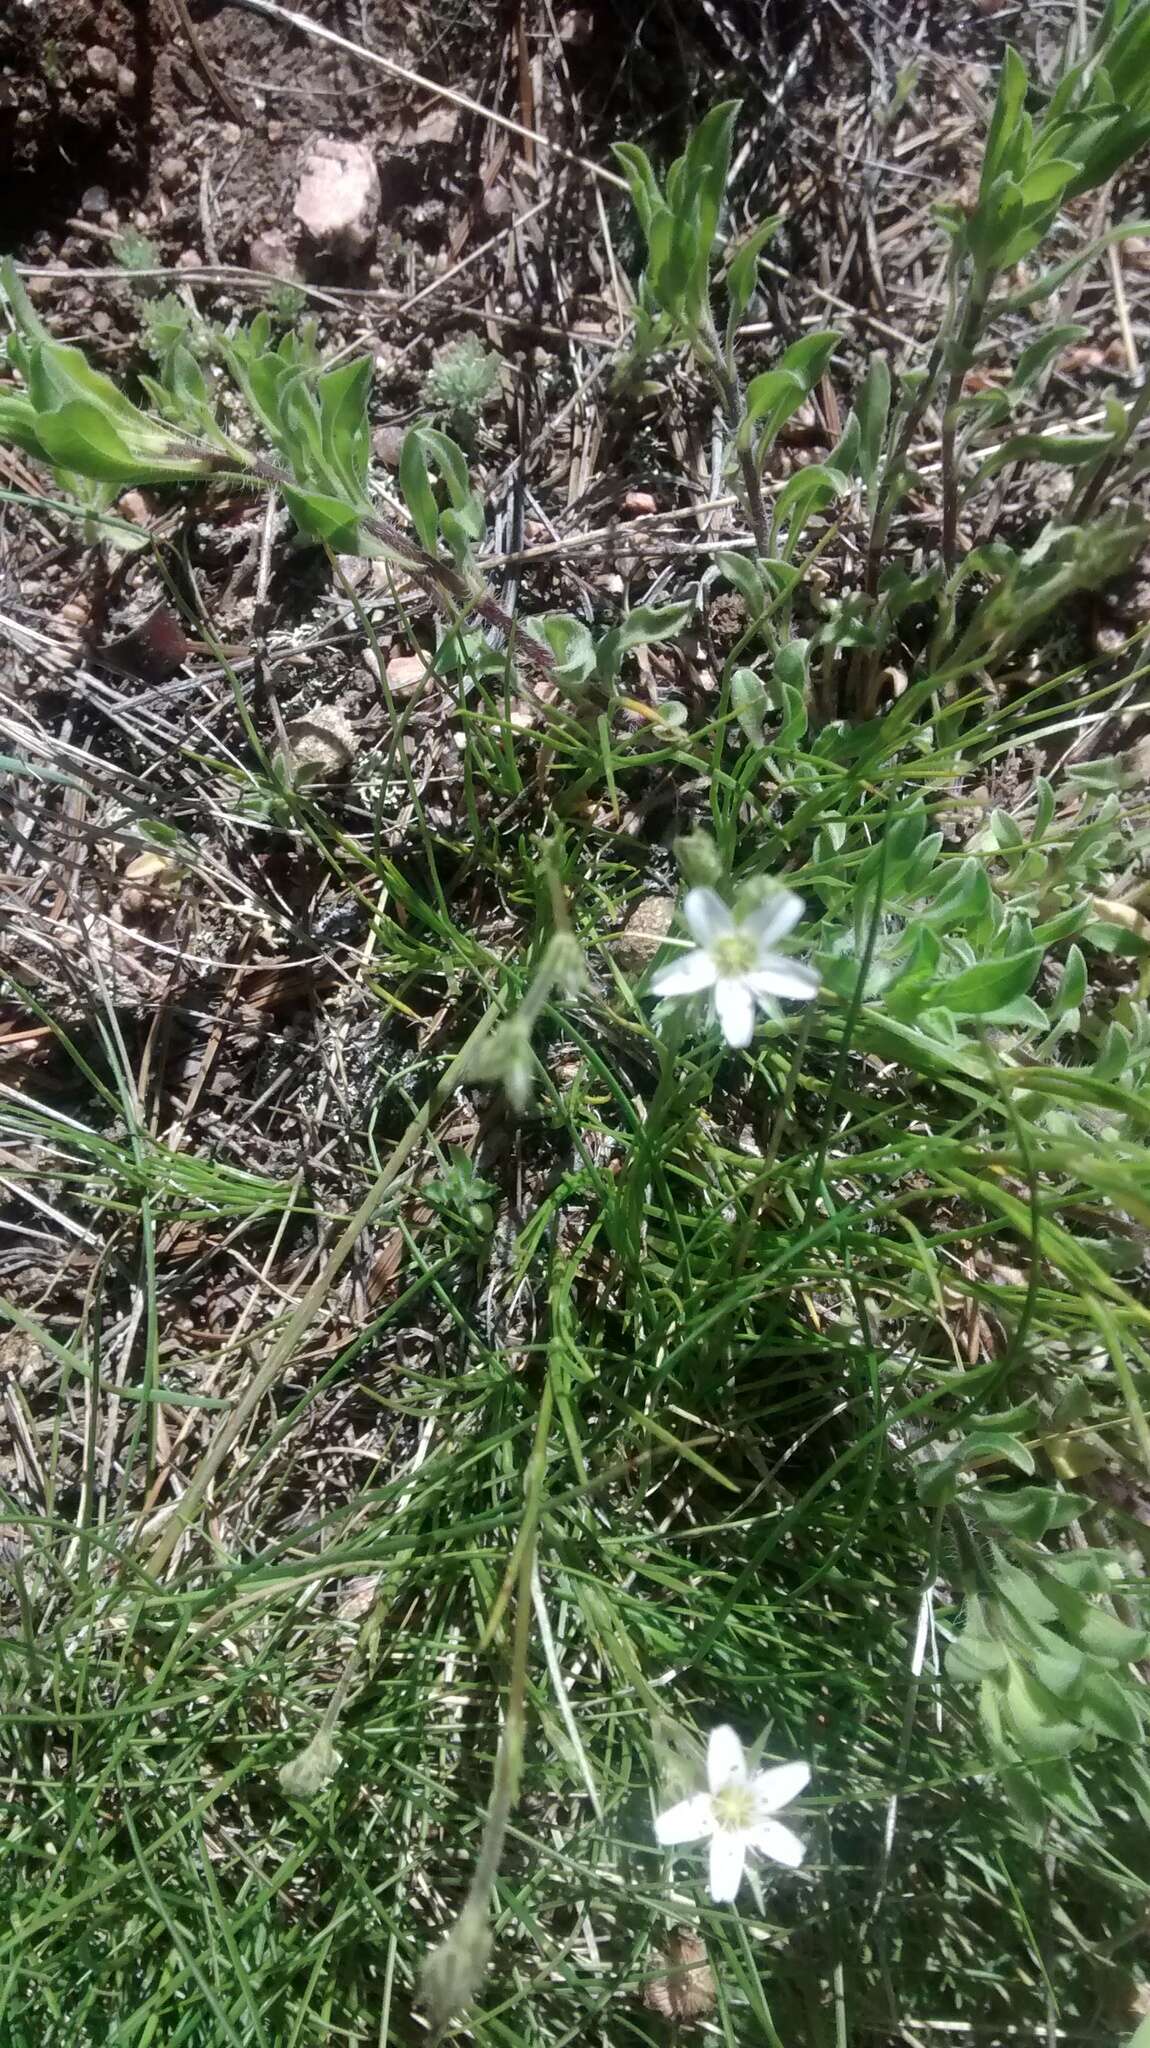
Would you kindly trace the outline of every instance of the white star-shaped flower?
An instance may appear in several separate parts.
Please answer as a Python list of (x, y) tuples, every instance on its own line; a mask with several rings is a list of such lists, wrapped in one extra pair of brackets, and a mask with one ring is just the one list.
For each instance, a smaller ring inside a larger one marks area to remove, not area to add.
[(819, 976), (814, 970), (774, 950), (775, 942), (791, 931), (804, 913), (802, 898), (782, 888), (763, 907), (738, 919), (712, 888), (692, 888), (684, 899), (683, 912), (696, 946), (653, 975), (651, 991), (661, 997), (687, 996), (710, 990), (712, 1008), (729, 1046), (744, 1047), (751, 1043), (757, 1006), (779, 996), (808, 1001), (819, 991)]
[(748, 1851), (755, 1851), (793, 1869), (801, 1865), (805, 1851), (803, 1842), (773, 1817), (802, 1791), (811, 1777), (808, 1764), (797, 1762), (749, 1774), (741, 1740), (730, 1726), (718, 1726), (710, 1734), (707, 1759), (708, 1790), (682, 1801), (657, 1817), (654, 1830), (660, 1846), (669, 1847), (705, 1839), (710, 1839), (710, 1893), (716, 1903), (733, 1902), (739, 1889)]

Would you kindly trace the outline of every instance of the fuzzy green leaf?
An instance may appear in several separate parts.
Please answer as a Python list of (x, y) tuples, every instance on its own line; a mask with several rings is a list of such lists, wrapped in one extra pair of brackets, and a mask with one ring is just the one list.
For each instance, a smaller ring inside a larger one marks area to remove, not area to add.
[(784, 218), (779, 214), (766, 217), (738, 248), (729, 265), (726, 280), (729, 305), (729, 329), (732, 333), (745, 316), (750, 305), (757, 285), (760, 255)]
[(1065, 1756), (1081, 1742), (1081, 1731), (1077, 1723), (1067, 1717), (1059, 1700), (1018, 1664), (1012, 1664), (1003, 1702), (1003, 1720), (1020, 1753), (1025, 1757), (1037, 1759)]
[(936, 991), (934, 1002), (953, 1015), (976, 1015), (994, 1012), (1026, 992), (1037, 974), (1042, 958), (1041, 948), (1034, 947), (1006, 959), (982, 962), (955, 976)]
[(1027, 82), (1025, 65), (1017, 50), (1008, 45), (1004, 52), (995, 105), (985, 147), (980, 186), (980, 200), (989, 192), (994, 182), (1004, 170), (1015, 170), (1019, 153), (1018, 147)]
[(809, 518), (822, 512), (848, 489), (848, 477), (824, 465), (811, 463), (794, 472), (784, 485), (774, 504), (772, 524), (775, 533), (786, 530), (786, 551), (792, 554)]
[(646, 235), (654, 208), (661, 203), (661, 194), (655, 174), (646, 153), (637, 145), (629, 143), (612, 143), (612, 152), (622, 168), (628, 184), (633, 205)]
[(569, 693), (577, 693), (595, 670), (595, 646), (590, 632), (584, 622), (569, 614), (553, 613), (527, 620), (525, 630), (545, 644), (555, 657), (556, 666), (552, 673), (554, 681)]
[(418, 428), (411, 428), (403, 440), (399, 464), (399, 480), (404, 499), (423, 548), (433, 554), (437, 546), (439, 514), (432, 488), (421, 435)]
[(890, 371), (885, 356), (876, 352), (871, 358), (858, 395), (856, 406), (859, 429), (859, 470), (869, 489), (874, 483), (883, 451), (890, 407), (891, 389)]
[(765, 684), (754, 670), (744, 667), (734, 669), (731, 679), (731, 707), (740, 726), (751, 745), (762, 748), (766, 743), (764, 719), (769, 701)]
[(956, 1683), (978, 1682), (987, 1677), (1005, 1671), (1008, 1663), (1007, 1653), (1001, 1644), (988, 1636), (967, 1631), (948, 1646), (945, 1657), (945, 1668), (949, 1677)]
[(714, 558), (719, 573), (738, 591), (746, 604), (751, 621), (760, 618), (773, 598), (765, 589), (759, 566), (752, 557), (731, 552), (717, 552)]
[(1077, 435), (1065, 434), (1022, 433), (1011, 437), (984, 459), (974, 484), (980, 483), (1018, 461), (1043, 461), (1062, 468), (1078, 468), (1106, 453), (1114, 443), (1111, 433)]
[(1080, 1713), (1089, 1727), (1122, 1742), (1139, 1745), (1143, 1737), (1143, 1725), (1128, 1687), (1109, 1672), (1095, 1672), (1083, 1685), (1080, 1702)]
[(941, 931), (980, 922), (991, 908), (992, 890), (984, 864), (972, 856), (968, 856), (949, 869), (944, 869), (942, 885), (933, 901), (926, 905), (920, 913), (923, 920)]
[(336, 553), (354, 554), (360, 550), (361, 538), (356, 511), (343, 500), (320, 492), (283, 486), (282, 495), (301, 533), (329, 547)]
[(608, 680), (618, 675), (624, 655), (637, 647), (654, 643), (673, 637), (681, 630), (691, 616), (693, 607), (689, 602), (663, 606), (641, 606), (634, 608), (620, 624), (605, 635), (599, 646), (596, 665), (601, 678)]

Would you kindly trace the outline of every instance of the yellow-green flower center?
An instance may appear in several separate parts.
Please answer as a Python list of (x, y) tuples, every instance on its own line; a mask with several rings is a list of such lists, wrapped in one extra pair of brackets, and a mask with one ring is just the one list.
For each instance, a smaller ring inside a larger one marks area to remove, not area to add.
[(740, 1832), (747, 1832), (754, 1823), (754, 1799), (750, 1788), (747, 1784), (732, 1783), (723, 1787), (712, 1799), (713, 1814), (716, 1824), (723, 1829)]
[(720, 976), (740, 976), (754, 967), (759, 952), (754, 940), (749, 934), (737, 930), (724, 934), (713, 942), (712, 955)]

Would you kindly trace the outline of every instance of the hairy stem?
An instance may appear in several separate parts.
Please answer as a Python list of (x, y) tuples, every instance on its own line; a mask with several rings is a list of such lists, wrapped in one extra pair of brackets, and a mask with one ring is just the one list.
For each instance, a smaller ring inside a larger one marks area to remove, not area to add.
[(956, 455), (958, 412), (964, 381), (976, 350), (986, 309), (986, 290), (984, 282), (970, 288), (959, 333), (954, 344), (942, 423), (941, 469), (942, 473), (942, 526), (941, 549), (947, 573), (953, 569), (956, 551), (959, 495)]
[[(763, 497), (760, 477), (754, 451), (738, 449), (737, 458), (750, 522), (759, 558), (766, 558), (770, 552), (770, 525)], [(716, 353), (707, 365), (716, 387), (727, 426), (736, 437), (745, 417), (742, 393), (737, 377), (728, 370)]]
[(770, 552), (770, 525), (763, 498), (759, 473), (753, 450), (738, 449), (738, 435), (745, 418), (745, 404), (731, 349), (724, 350), (709, 312), (705, 315), (703, 331), (695, 331), (690, 338), (693, 354), (712, 380), (719, 399), (725, 422), (736, 444), (738, 463), (750, 522), (759, 558), (766, 558)]

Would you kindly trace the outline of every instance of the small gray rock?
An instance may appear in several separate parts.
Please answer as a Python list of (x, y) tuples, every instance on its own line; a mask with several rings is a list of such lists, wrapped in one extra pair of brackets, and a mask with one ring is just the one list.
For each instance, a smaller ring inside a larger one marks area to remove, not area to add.
[(365, 253), (375, 233), (380, 209), (380, 184), (374, 156), (367, 144), (323, 136), (315, 138), (304, 152), (293, 211), (318, 251), (351, 260)]

